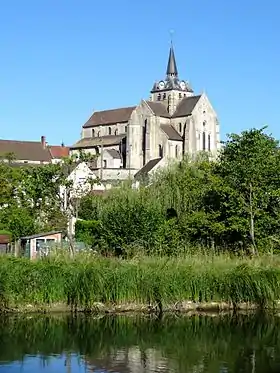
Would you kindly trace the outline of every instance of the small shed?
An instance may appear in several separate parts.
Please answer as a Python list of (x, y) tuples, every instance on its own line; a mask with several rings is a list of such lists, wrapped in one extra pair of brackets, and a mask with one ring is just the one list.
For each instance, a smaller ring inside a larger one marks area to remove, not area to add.
[(21, 247), (23, 255), (29, 257), (30, 259), (34, 259), (38, 257), (40, 250), (48, 245), (52, 245), (56, 243), (61, 243), (63, 235), (62, 231), (51, 231), (53, 232), (40, 233), (20, 238)]
[(9, 252), (10, 252), (11, 242), (11, 236), (7, 234), (0, 234), (0, 254), (5, 254)]

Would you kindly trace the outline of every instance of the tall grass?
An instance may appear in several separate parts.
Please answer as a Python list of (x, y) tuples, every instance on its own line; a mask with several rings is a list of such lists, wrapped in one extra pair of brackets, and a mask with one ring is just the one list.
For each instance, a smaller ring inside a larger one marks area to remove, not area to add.
[(174, 258), (144, 257), (128, 261), (116, 259), (78, 256), (73, 260), (52, 258), (43, 260), (31, 261), (24, 258), (0, 257), (0, 300), (2, 308), (21, 306), (29, 304), (43, 306), (59, 303), (67, 304), (72, 307), (92, 308), (97, 301), (108, 305), (117, 305), (131, 303), (163, 307), (183, 301), (204, 302), (226, 302), (235, 305), (245, 302), (263, 307), (273, 306), (275, 301), (280, 300), (280, 275), (279, 258), (262, 257), (251, 261), (239, 259), (232, 259), (226, 256)]

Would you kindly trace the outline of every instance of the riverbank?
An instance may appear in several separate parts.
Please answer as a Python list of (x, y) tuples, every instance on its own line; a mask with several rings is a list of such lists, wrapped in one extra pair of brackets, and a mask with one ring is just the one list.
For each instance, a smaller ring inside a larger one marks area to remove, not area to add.
[(56, 258), (34, 261), (30, 261), (24, 258), (0, 257), (0, 307), (2, 311), (29, 312), (50, 312), (73, 311), (108, 313), (139, 312), (163, 312), (167, 311), (182, 312), (240, 309), (247, 310), (258, 308), (273, 308), (280, 309), (280, 256), (264, 256), (254, 259), (238, 259), (225, 256), (209, 256), (170, 258), (146, 257), (130, 260), (109, 259), (97, 257), (78, 256), (74, 260)]

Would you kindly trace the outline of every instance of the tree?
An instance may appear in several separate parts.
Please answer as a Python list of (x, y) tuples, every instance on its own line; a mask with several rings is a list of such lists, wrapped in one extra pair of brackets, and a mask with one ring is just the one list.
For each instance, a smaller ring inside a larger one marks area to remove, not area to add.
[[(274, 234), (280, 227), (279, 215), (280, 209), (280, 170), (279, 165), (280, 155), (278, 142), (272, 137), (264, 132), (265, 128), (243, 131), (240, 135), (233, 134), (229, 135), (224, 147), (217, 162), (215, 172), (222, 178), (224, 189), (224, 196), (231, 196), (231, 198), (224, 198), (222, 205), (223, 212), (225, 215), (225, 207), (229, 210), (227, 214), (231, 216), (227, 220), (231, 219), (232, 223), (237, 226), (243, 226), (243, 240), (249, 239), (253, 254), (258, 254), (257, 239), (265, 235)], [(263, 226), (266, 221), (266, 227)]]

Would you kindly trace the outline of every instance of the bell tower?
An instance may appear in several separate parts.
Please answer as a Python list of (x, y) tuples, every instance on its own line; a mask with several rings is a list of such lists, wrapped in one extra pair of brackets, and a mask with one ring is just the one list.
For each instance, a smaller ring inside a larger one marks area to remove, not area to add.
[(151, 93), (151, 101), (161, 102), (166, 105), (167, 109), (171, 115), (174, 113), (179, 102), (185, 97), (193, 96), (194, 92), (187, 81), (179, 79), (178, 71), (176, 61), (175, 54), (172, 42), (171, 43), (166, 72), (166, 76), (165, 80), (156, 81), (153, 86)]

